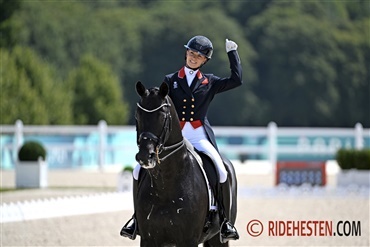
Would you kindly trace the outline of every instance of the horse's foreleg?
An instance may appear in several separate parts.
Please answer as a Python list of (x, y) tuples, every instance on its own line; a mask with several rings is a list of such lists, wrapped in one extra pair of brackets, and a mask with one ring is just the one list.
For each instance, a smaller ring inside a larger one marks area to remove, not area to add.
[(176, 243), (176, 245), (174, 246), (179, 247), (198, 247), (198, 245), (197, 241), (191, 240), (184, 240), (186, 241), (182, 241), (181, 243)]
[(153, 242), (153, 241), (146, 240), (142, 238), (141, 237), (140, 246), (141, 247), (154, 247)]
[(212, 239), (208, 240), (205, 242), (203, 244), (204, 247), (227, 247), (229, 246), (229, 242), (223, 243), (220, 242), (219, 234), (216, 234)]

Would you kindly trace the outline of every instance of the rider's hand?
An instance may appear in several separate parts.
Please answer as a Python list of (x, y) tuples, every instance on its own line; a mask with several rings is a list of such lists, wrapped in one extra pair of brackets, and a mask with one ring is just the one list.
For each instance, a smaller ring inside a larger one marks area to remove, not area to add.
[(238, 46), (235, 42), (230, 40), (226, 39), (226, 45), (225, 43), (226, 47), (226, 51), (227, 53), (234, 50), (237, 50)]

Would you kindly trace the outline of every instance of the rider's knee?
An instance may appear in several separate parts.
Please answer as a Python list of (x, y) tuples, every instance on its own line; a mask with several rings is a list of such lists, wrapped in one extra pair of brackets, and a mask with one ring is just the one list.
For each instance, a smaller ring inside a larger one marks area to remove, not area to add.
[(220, 169), (219, 170), (219, 177), (220, 183), (222, 183), (226, 182), (228, 173), (227, 172), (226, 170)]

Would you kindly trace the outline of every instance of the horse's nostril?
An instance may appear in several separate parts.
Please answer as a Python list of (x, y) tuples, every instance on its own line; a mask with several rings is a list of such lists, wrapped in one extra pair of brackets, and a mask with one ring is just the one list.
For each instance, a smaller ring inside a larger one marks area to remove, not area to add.
[(156, 153), (150, 153), (149, 155), (149, 159), (153, 159), (155, 154)]

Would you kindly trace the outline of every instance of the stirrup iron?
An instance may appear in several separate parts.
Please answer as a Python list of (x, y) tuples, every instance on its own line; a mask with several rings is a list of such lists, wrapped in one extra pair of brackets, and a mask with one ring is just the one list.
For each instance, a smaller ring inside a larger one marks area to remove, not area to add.
[(132, 240), (135, 240), (137, 233), (137, 225), (136, 218), (133, 216), (122, 228), (120, 232), (120, 235), (123, 237), (127, 237)]

